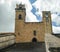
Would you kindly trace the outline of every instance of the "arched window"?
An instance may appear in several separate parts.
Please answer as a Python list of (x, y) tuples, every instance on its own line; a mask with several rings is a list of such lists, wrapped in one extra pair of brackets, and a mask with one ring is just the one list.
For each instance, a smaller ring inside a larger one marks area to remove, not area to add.
[(45, 16), (48, 18), (48, 12), (46, 12)]
[(36, 35), (36, 30), (33, 31), (34, 35), (35, 37)]
[(45, 15), (46, 16), (46, 20), (48, 23), (49, 19), (49, 15), (47, 11)]
[(22, 19), (22, 15), (20, 14), (18, 18), (21, 19)]

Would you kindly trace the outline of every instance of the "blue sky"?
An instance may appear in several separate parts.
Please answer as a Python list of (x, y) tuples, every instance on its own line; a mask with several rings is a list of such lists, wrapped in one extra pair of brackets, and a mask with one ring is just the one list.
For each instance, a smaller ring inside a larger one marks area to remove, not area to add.
[[(27, 11), (26, 20), (28, 22), (32, 22), (30, 21), (34, 22), (38, 22), (41, 21), (42, 17), (42, 11), (51, 11), (52, 23), (52, 25), (53, 29), (52, 29), (54, 33), (60, 33), (60, 1), (58, 0), (0, 0), (0, 32), (14, 32), (15, 25), (14, 27), (15, 23), (15, 10), (16, 4), (17, 4), (21, 3), (26, 5), (26, 10), (27, 8), (26, 13)], [(29, 3), (29, 1), (30, 1), (30, 2)], [(34, 10), (33, 11), (33, 9), (34, 9)], [(30, 16), (31, 16), (31, 17), (30, 18)], [(33, 17), (33, 18), (32, 19), (32, 17)]]
[(32, 4), (37, 0), (29, 0), (31, 3)]

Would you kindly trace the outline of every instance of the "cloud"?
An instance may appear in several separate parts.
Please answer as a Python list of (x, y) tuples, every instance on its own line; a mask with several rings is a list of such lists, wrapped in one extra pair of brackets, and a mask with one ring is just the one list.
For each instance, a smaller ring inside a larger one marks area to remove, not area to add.
[(52, 16), (52, 22), (53, 22), (57, 23), (54, 25), (59, 26), (60, 26), (60, 16), (57, 15), (59, 14), (54, 14), (54, 13), (50, 16)]
[[(14, 21), (15, 17), (15, 10), (14, 12), (15, 6), (14, 7), (15, 3), (13, 1), (10, 0), (9, 1), (5, 0), (3, 0), (4, 2), (5, 3), (0, 3), (0, 32), (14, 32), (14, 25), (15, 19)], [(12, 3), (12, 2), (13, 2), (13, 6)]]
[(5, 1), (4, 0), (0, 0), (0, 4), (3, 4)]
[[(17, 4), (21, 3), (26, 5), (27, 10), (26, 11), (27, 15), (26, 16), (26, 21), (31, 21), (29, 22), (34, 21), (39, 22), (39, 20), (35, 17), (37, 16), (34, 16), (31, 12), (32, 8), (31, 4), (29, 1), (30, 0), (0, 0), (0, 25), (1, 29), (0, 27), (0, 32), (14, 32), (15, 25), (14, 27), (15, 23), (15, 10), (16, 4)], [(59, 27), (60, 29), (60, 1), (58, 0), (37, 0), (36, 2), (32, 4), (34, 7), (35, 5), (37, 10), (38, 7), (39, 9), (38, 13), (37, 11), (36, 14), (40, 14), (41, 18), (42, 16), (42, 11), (51, 11), (52, 15), (51, 14), (52, 18), (52, 22), (55, 22), (56, 26), (53, 25), (53, 32), (58, 33), (60, 32)], [(37, 4), (38, 5), (36, 5), (36, 4)], [(57, 28), (57, 26), (58, 26), (58, 27)]]
[(60, 27), (58, 27), (52, 26), (53, 29), (52, 29), (54, 33), (60, 33)]

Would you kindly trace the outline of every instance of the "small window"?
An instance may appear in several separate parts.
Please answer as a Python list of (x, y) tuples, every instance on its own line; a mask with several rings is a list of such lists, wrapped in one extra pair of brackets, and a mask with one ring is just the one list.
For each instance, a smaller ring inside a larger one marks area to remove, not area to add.
[(46, 19), (47, 23), (49, 20), (49, 18), (47, 16)]
[(22, 19), (22, 15), (19, 15), (19, 19)]
[(34, 30), (33, 34), (34, 32), (34, 36), (36, 36), (36, 31)]
[(46, 20), (48, 23), (49, 19), (49, 15), (47, 11), (45, 15), (46, 16)]
[(48, 17), (48, 12), (47, 13), (46, 11), (45, 16)]
[(20, 35), (19, 31), (18, 34), (19, 35)]

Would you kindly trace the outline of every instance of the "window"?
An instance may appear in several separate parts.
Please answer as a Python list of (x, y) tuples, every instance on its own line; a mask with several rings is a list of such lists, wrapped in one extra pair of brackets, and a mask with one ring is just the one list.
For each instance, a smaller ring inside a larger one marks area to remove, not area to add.
[(48, 18), (48, 12), (46, 12), (45, 16)]
[(49, 17), (48, 19), (49, 15), (47, 11), (45, 15), (46, 16), (46, 20), (48, 23)]
[(34, 30), (33, 34), (34, 32), (34, 36), (36, 36), (36, 31)]
[(19, 18), (20, 19), (22, 19), (22, 15), (20, 13)]
[(18, 34), (19, 35), (20, 35), (19, 31)]

